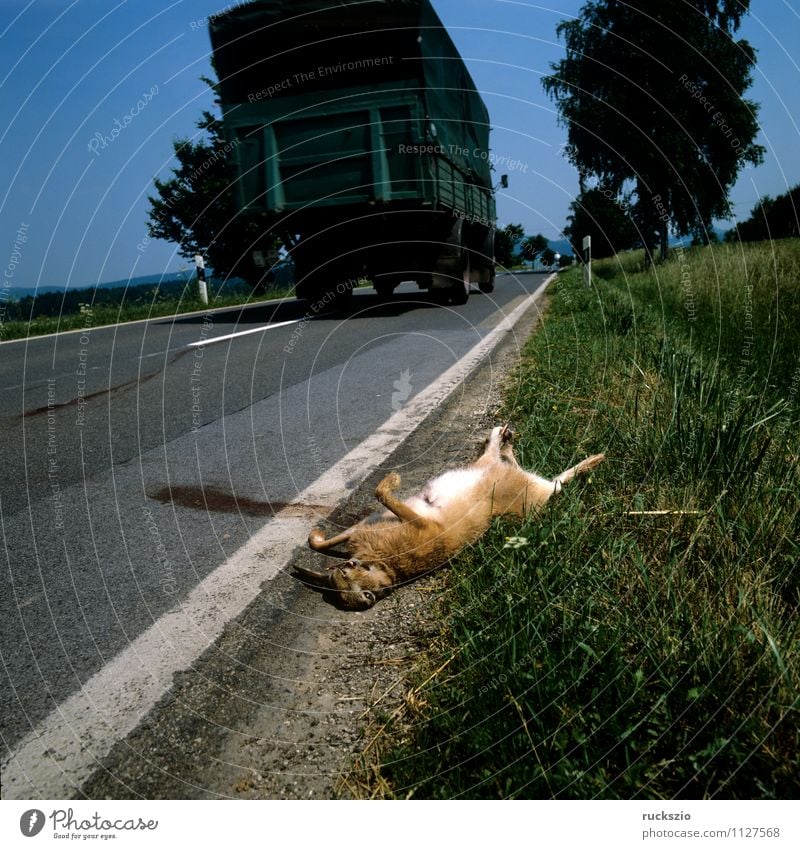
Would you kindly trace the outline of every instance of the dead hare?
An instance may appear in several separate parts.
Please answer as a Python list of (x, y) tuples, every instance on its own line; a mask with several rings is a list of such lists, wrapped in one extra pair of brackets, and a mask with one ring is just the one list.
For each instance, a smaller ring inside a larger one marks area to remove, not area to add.
[(496, 427), (491, 431), (482, 454), (472, 465), (448, 471), (428, 482), (419, 494), (402, 501), (393, 494), (400, 484), (400, 477), (395, 471), (385, 476), (376, 489), (375, 497), (388, 511), (376, 513), (328, 540), (320, 529), (312, 530), (308, 541), (312, 549), (324, 553), (342, 544), (349, 554), (323, 571), (296, 567), (299, 573), (314, 584), (336, 592), (339, 605), (350, 610), (366, 609), (399, 585), (407, 582), (443, 564), (464, 547), (478, 540), (488, 528), (493, 517), (503, 515), (528, 516), (540, 510), (554, 493), (575, 476), (593, 470), (604, 458), (603, 454), (592, 455), (550, 481), (525, 470), (518, 464), (513, 452), (513, 431), (507, 425)]

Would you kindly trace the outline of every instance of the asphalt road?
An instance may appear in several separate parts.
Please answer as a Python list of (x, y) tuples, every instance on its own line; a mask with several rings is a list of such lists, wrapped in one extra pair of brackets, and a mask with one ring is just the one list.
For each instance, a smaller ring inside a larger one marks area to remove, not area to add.
[(0, 530), (3, 561), (0, 624), (4, 682), (0, 707), (5, 755), (48, 714), (242, 546), (275, 513), (291, 505), (314, 514), (315, 505), (297, 504), (297, 496), (480, 341), (501, 319), (542, 283), (543, 275), (501, 275), (492, 296), (473, 292), (467, 305), (453, 309), (438, 307), (411, 285), (398, 290), (393, 301), (381, 304), (371, 290), (359, 291), (347, 313), (293, 301), (69, 333), (0, 345), (0, 436), (3, 476), (0, 485)]

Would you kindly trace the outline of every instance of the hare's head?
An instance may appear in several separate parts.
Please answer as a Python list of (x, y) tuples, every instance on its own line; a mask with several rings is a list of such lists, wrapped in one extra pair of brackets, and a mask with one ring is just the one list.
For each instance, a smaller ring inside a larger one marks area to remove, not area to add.
[(325, 571), (320, 571), (296, 567), (299, 573), (316, 585), (335, 591), (340, 606), (349, 610), (366, 610), (390, 592), (392, 588), (392, 581), (382, 566), (369, 564), (356, 559), (330, 565)]

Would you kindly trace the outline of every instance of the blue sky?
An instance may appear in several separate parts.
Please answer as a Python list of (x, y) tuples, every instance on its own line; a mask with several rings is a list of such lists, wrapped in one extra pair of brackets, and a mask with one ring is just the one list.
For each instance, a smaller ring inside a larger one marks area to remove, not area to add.
[[(147, 198), (154, 176), (169, 177), (173, 138), (196, 134), (195, 121), (212, 101), (199, 77), (210, 73), (206, 18), (227, 5), (219, 0), (0, 0), (0, 79), (4, 119), (0, 128), (0, 261), (17, 252), (13, 285), (88, 285), (135, 276), (174, 271), (185, 265), (171, 244), (146, 238)], [(517, 0), (433, 0), (485, 99), (493, 122), (492, 147), (495, 158), (507, 158), (510, 187), (498, 196), (499, 222), (523, 222), (527, 231), (558, 239), (569, 205), (577, 190), (577, 174), (559, 152), (566, 135), (539, 80), (564, 53), (554, 31), (559, 20), (577, 15), (583, 0), (551, 0), (546, 6)], [(752, 0), (751, 13), (738, 33), (758, 49), (756, 80), (747, 96), (761, 104), (759, 141), (768, 149), (764, 165), (743, 171), (731, 195), (736, 216), (743, 220), (761, 195), (778, 195), (800, 181), (800, 58), (800, 0)], [(17, 237), (23, 224), (26, 242)]]

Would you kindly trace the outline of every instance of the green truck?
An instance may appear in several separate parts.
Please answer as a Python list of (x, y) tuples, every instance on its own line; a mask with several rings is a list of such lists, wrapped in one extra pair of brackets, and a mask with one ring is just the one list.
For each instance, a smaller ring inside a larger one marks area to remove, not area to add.
[(494, 239), (496, 216), (489, 147), (489, 114), (456, 48), (428, 0), (254, 0), (214, 15), (209, 24), (226, 132), (236, 163), (238, 208), (261, 219), (263, 240), (253, 245), (254, 262), (268, 265), (273, 256), (277, 236), (294, 259), (297, 297), (320, 301), (345, 300), (366, 277), (381, 296), (389, 296), (400, 282), (412, 280), (445, 302), (466, 303), (471, 283), (490, 293), (495, 282)]

